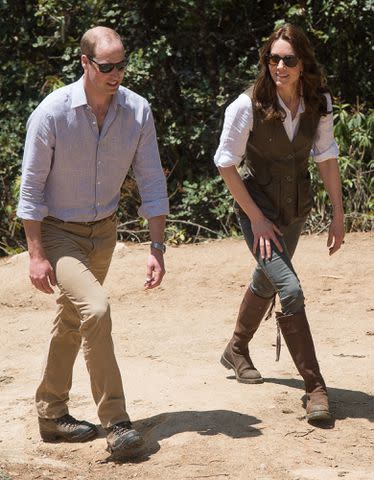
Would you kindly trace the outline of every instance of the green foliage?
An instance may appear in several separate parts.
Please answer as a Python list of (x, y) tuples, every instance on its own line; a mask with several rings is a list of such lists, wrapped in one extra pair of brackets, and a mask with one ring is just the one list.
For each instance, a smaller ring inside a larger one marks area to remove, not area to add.
[[(364, 230), (371, 230), (373, 225), (374, 195), (374, 157), (373, 153), (374, 137), (374, 109), (365, 110), (361, 104), (352, 108), (349, 104), (337, 104), (334, 110), (334, 134), (340, 149), (339, 161), (342, 180), (343, 202), (344, 206), (347, 231)], [(315, 208), (308, 221), (307, 230), (312, 231), (320, 231), (327, 227), (331, 214), (331, 206), (328, 200), (326, 192), (319, 180), (316, 166), (312, 163), (311, 173), (315, 196)]]
[(234, 202), (222, 179), (218, 177), (201, 178), (195, 182), (184, 181), (178, 193), (179, 200), (174, 202), (172, 210), (169, 218), (170, 223), (177, 226), (179, 222), (184, 222), (185, 238), (194, 238), (194, 241), (200, 237), (219, 237), (237, 235), (239, 231), (239, 228), (235, 218), (233, 206)]
[[(144, 96), (151, 102), (156, 122), (161, 156), (171, 196), (172, 215), (168, 224), (168, 236), (178, 242), (213, 235), (207, 228), (222, 236), (237, 232), (236, 221), (231, 211), (231, 198), (217, 175), (212, 159), (218, 144), (225, 106), (255, 78), (257, 72), (258, 50), (275, 25), (291, 20), (305, 29), (316, 49), (317, 57), (325, 67), (329, 83), (337, 99), (336, 134), (341, 147), (341, 163), (345, 201), (350, 228), (369, 228), (369, 213), (372, 208), (370, 174), (373, 168), (372, 151), (373, 62), (372, 21), (374, 6), (372, 0), (308, 0), (304, 1), (236, 0), (133, 0), (108, 2), (101, 0), (78, 2), (71, 0), (40, 0), (36, 2), (3, 0), (0, 4), (0, 29), (2, 36), (0, 47), (0, 122), (0, 254), (17, 249), (24, 241), (19, 224), (15, 217), (16, 193), (13, 187), (19, 178), (26, 120), (33, 108), (52, 90), (77, 79), (82, 74), (79, 51), (79, 41), (83, 32), (95, 25), (111, 26), (122, 34), (129, 61), (124, 84)], [(137, 219), (138, 195), (133, 181), (130, 177), (125, 183), (119, 214), (122, 223), (131, 222), (140, 232), (146, 229)], [(326, 200), (319, 183), (314, 179), (317, 197), (316, 226), (327, 221)], [(123, 232), (121, 238), (143, 239), (143, 235)], [(199, 232), (192, 222), (201, 226)], [(361, 104), (360, 108), (348, 106)]]
[(20, 221), (16, 218), (15, 213), (18, 195), (19, 181), (19, 163), (9, 161), (9, 159), (19, 159), (21, 147), (20, 138), (24, 133), (24, 129), (17, 116), (13, 116), (8, 122), (4, 122), (0, 130), (0, 233), (0, 256), (5, 254), (16, 253), (22, 250), (22, 245), (19, 240), (22, 238)]
[(347, 105), (343, 105), (336, 108), (335, 116), (335, 134), (339, 140), (340, 150), (340, 162), (342, 177), (343, 196), (344, 200), (348, 230), (370, 229), (373, 221), (374, 201), (373, 195), (374, 189), (374, 109), (365, 110), (361, 105), (357, 105), (352, 109)]

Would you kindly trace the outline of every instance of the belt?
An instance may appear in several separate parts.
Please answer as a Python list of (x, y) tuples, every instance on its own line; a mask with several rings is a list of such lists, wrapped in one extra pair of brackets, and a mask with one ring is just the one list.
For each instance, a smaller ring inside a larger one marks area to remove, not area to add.
[(109, 216), (99, 220), (87, 222), (85, 222), (65, 221), (52, 216), (48, 216), (44, 219), (49, 220), (58, 223), (64, 223), (78, 225), (89, 226), (93, 226), (104, 222), (108, 220), (109, 219), (113, 219), (116, 217), (116, 213), (113, 213), (113, 214)]

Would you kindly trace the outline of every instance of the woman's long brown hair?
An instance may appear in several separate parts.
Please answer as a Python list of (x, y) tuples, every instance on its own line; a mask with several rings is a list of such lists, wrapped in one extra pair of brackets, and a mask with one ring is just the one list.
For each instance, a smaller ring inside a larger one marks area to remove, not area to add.
[(273, 32), (260, 51), (260, 72), (253, 86), (252, 95), (254, 106), (264, 113), (266, 119), (284, 119), (285, 115), (284, 110), (278, 105), (276, 87), (270, 73), (267, 58), (271, 51), (272, 44), (278, 39), (282, 39), (290, 43), (296, 55), (303, 63), (303, 71), (300, 80), (300, 89), (304, 99), (305, 107), (305, 112), (314, 113), (321, 115), (327, 115), (327, 107), (326, 98), (323, 93), (329, 92), (324, 75), (316, 60), (313, 49), (306, 35), (298, 28), (291, 24), (285, 24), (280, 28)]

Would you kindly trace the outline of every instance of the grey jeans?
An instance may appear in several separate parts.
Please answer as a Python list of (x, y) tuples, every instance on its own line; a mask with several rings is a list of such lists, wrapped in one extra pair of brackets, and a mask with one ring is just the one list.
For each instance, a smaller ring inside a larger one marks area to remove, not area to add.
[[(258, 248), (254, 256), (257, 262), (250, 287), (253, 292), (257, 295), (264, 298), (271, 298), (276, 293), (278, 293), (283, 315), (290, 315), (304, 310), (304, 297), (300, 283), (292, 264), (291, 260), (296, 248), (305, 220), (303, 220), (288, 226), (280, 228), (284, 236), (277, 236), (283, 248), (283, 252), (279, 252), (272, 242), (272, 255), (270, 259), (262, 259)], [(252, 254), (253, 242), (253, 234), (250, 221), (248, 217), (242, 214), (238, 214), (238, 218), (244, 237), (249, 248)]]

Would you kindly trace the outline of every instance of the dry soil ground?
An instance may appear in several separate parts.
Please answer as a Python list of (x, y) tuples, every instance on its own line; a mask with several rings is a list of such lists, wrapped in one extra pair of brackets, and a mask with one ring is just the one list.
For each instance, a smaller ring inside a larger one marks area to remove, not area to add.
[[(374, 363), (373, 359), (374, 325), (373, 281), (374, 277), (373, 234), (349, 234), (342, 250), (330, 258), (327, 254), (324, 236), (302, 237), (294, 261), (307, 299), (307, 310), (322, 370), (328, 385), (335, 422), (325, 428), (310, 425), (305, 421), (302, 403), (303, 384), (284, 345), (279, 363), (275, 362), (275, 319), (263, 323), (251, 344), (253, 361), (266, 379), (262, 385), (240, 385), (219, 363), (220, 355), (231, 333), (240, 301), (249, 279), (253, 263), (243, 240), (225, 240), (167, 249), (167, 274), (160, 289), (146, 292), (142, 289), (148, 247), (144, 245), (118, 245), (105, 286), (111, 299), (113, 318), (113, 334), (118, 361), (123, 375), (129, 412), (136, 426), (147, 439), (147, 453), (137, 461), (120, 463), (108, 461), (104, 435), (86, 444), (45, 444), (40, 441), (33, 402), (33, 395), (39, 379), (54, 310), (54, 296), (47, 296), (34, 290), (28, 282), (28, 259), (26, 253), (0, 261), (0, 479), (51, 480), (184, 479), (307, 480), (374, 480)], [(80, 355), (75, 368), (70, 410), (77, 417), (98, 423), (83, 359)]]

